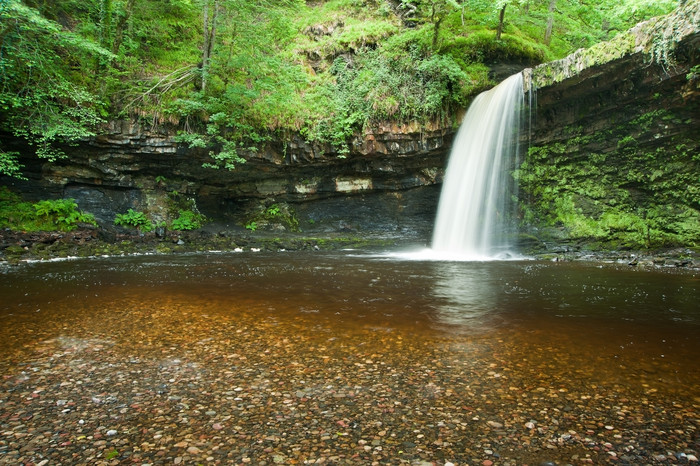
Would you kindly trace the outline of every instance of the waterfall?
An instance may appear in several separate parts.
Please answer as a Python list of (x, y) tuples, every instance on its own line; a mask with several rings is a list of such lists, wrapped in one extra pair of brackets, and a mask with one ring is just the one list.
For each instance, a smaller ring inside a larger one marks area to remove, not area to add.
[(510, 77), (494, 88), (477, 96), (469, 108), (456, 137), (450, 156), (441, 193), (432, 244), (433, 252), (448, 258), (482, 260), (496, 258), (512, 253), (510, 238), (514, 232), (515, 203), (512, 198), (518, 194), (511, 174), (518, 162), (518, 144), (520, 129), (520, 121), (524, 98), (522, 73)]

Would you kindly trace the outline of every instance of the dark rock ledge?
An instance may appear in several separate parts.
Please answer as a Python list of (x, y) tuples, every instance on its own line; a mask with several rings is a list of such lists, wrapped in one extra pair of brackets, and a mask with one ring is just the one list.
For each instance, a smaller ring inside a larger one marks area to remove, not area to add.
[[(146, 254), (169, 254), (258, 251), (276, 252), (313, 251), (328, 251), (344, 249), (360, 249), (364, 251), (383, 251), (427, 247), (428, 243), (418, 238), (407, 242), (405, 237), (387, 234), (354, 234), (350, 231), (313, 235), (298, 233), (287, 233), (279, 236), (269, 232), (252, 234), (248, 232), (235, 232), (221, 225), (210, 225), (202, 230), (191, 232), (170, 232), (158, 237), (155, 233), (142, 234), (124, 231), (106, 234), (103, 230), (86, 225), (72, 232), (48, 232), (28, 233), (0, 231), (0, 265), (20, 265), (24, 263), (62, 258), (81, 258)], [(527, 256), (534, 260), (560, 262), (580, 261), (645, 270), (661, 270), (669, 272), (688, 271), (700, 271), (700, 253), (696, 250), (683, 248), (637, 251), (589, 251), (573, 246), (551, 246), (550, 249), (533, 253)]]

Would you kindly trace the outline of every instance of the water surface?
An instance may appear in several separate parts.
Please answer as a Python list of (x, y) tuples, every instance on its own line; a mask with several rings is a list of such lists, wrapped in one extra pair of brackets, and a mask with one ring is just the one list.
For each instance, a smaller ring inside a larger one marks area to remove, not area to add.
[(697, 454), (698, 447), (700, 283), (697, 273), (675, 269), (647, 271), (610, 265), (527, 261), (483, 262), (402, 261), (381, 255), (318, 253), (255, 253), (126, 257), (29, 264), (2, 270), (0, 289), (0, 367), (4, 376), (0, 398), (0, 464), (48, 459), (65, 464), (94, 464), (98, 461), (126, 462), (300, 463), (321, 460), (332, 463), (411, 463), (426, 461), (477, 464), (487, 461), (515, 464), (607, 462), (662, 463)]

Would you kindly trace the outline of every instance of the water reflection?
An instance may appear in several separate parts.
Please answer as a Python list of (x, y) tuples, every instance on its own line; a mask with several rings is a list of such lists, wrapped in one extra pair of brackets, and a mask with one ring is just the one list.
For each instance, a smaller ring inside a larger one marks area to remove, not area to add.
[(482, 331), (491, 327), (496, 319), (498, 308), (498, 299), (500, 288), (498, 281), (489, 267), (482, 264), (446, 263), (432, 264), (434, 279), (431, 294), (436, 299), (434, 320), (439, 324), (453, 329), (460, 328), (464, 331)]

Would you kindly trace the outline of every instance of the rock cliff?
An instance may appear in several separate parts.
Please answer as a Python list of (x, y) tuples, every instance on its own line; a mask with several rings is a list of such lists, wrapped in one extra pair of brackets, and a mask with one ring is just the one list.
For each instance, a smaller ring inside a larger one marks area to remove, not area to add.
[(700, 72), (698, 65), (700, 50), (700, 2), (689, 2), (669, 16), (643, 23), (610, 42), (577, 52), (566, 58), (527, 71), (533, 107), (528, 157), (516, 175), (520, 180), (524, 219), (533, 234), (545, 240), (579, 246), (626, 248), (682, 246), (700, 245)]
[[(698, 136), (700, 130), (699, 3), (690, 2), (665, 19), (644, 23), (614, 40), (525, 72), (530, 103), (530, 131), (522, 137), (531, 146), (528, 155), (515, 176), (520, 180), (523, 223), (537, 244), (596, 245), (610, 247), (646, 247), (700, 244), (700, 162)], [(360, 233), (375, 232), (426, 241), (430, 238), (444, 166), (456, 128), (437, 124), (380, 124), (355, 137), (349, 154), (339, 155), (330, 147), (309, 143), (297, 134), (264, 145), (257, 151), (243, 154), (247, 161), (232, 171), (203, 168), (209, 151), (187, 148), (175, 142), (174, 131), (126, 121), (114, 121), (99, 136), (79, 146), (66, 148), (70, 158), (44, 164), (31, 157), (22, 157), (28, 181), (2, 180), (3, 184), (16, 186), (29, 197), (67, 197), (76, 199), (82, 209), (93, 213), (104, 227), (112, 224), (115, 215), (131, 208), (148, 212), (155, 220), (166, 218), (173, 195), (194, 200), (201, 213), (238, 229), (270, 205), (284, 205), (304, 232), (353, 231)]]
[(238, 165), (233, 171), (201, 167), (208, 159), (208, 150), (192, 150), (175, 142), (174, 131), (149, 127), (129, 121), (114, 121), (97, 137), (77, 147), (66, 148), (69, 158), (52, 163), (39, 163), (29, 157), (23, 157), (29, 181), (5, 180), (31, 197), (66, 197), (76, 199), (81, 209), (93, 213), (103, 226), (111, 226), (116, 214), (132, 209), (145, 211), (157, 221), (166, 217), (168, 195), (173, 193), (195, 200), (199, 210), (213, 220), (239, 226), (253, 218), (259, 210), (274, 203), (289, 205), (304, 231), (345, 231), (394, 233), (425, 238), (431, 229), (446, 155), (455, 129), (439, 125), (397, 124), (380, 124), (354, 139), (347, 157), (334, 153), (331, 147), (311, 144), (296, 134), (286, 141), (266, 144), (257, 151), (245, 153), (246, 163)]

